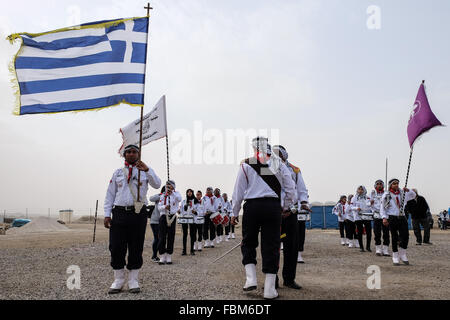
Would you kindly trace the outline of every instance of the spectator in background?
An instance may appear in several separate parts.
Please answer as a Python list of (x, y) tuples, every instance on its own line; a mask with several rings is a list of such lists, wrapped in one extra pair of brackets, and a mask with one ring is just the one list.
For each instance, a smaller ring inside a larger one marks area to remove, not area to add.
[(425, 198), (419, 195), (416, 189), (412, 189), (416, 194), (415, 198), (407, 202), (405, 209), (405, 213), (411, 214), (412, 224), (414, 232), (416, 239), (416, 245), (421, 245), (422, 241), (421, 226), (422, 226), (424, 230), (423, 243), (426, 244), (431, 245), (430, 238), (430, 231), (429, 214), (430, 210)]

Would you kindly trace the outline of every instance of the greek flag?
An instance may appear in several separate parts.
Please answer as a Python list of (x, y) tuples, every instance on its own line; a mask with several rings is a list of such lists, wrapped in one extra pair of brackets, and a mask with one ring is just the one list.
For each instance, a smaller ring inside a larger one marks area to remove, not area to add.
[(8, 37), (11, 42), (19, 38), (23, 41), (16, 55), (11, 70), (16, 74), (18, 85), (17, 96), (18, 100), (14, 113), (18, 115), (44, 113), (91, 110), (109, 107), (122, 103), (141, 107), (144, 103), (145, 70), (147, 50), (148, 17), (93, 22), (75, 27), (66, 28), (39, 34), (19, 33)]

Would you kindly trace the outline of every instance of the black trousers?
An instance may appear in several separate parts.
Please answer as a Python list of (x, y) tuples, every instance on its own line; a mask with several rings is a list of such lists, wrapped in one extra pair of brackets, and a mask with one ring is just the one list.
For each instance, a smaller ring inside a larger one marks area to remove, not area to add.
[(259, 233), (261, 230), (261, 243), (262, 269), (263, 273), (267, 273), (276, 274), (279, 268), (280, 248), (281, 211), (281, 206), (279, 200), (275, 198), (259, 198), (246, 201), (243, 207), (242, 230), (243, 239), (242, 240), (241, 251), (243, 256), (242, 265), (252, 264), (256, 264), (256, 249), (258, 246), (258, 239)]
[(153, 234), (154, 238), (152, 244), (152, 249), (153, 253), (152, 258), (156, 258), (157, 257), (157, 253), (159, 240), (159, 224), (150, 224)]
[(194, 224), (182, 224), (183, 246), (183, 252), (186, 252), (187, 240), (188, 234), (189, 232), (190, 242), (190, 251), (193, 252), (194, 250), (194, 244), (196, 240), (196, 225)]
[(216, 228), (217, 236), (222, 236), (223, 234), (223, 225), (217, 225)]
[(347, 238), (350, 240), (354, 240), (352, 239), (356, 238), (355, 233), (355, 226), (356, 228), (355, 222), (354, 222), (350, 220), (345, 220), (345, 225)]
[[(137, 214), (133, 211), (127, 211), (123, 209), (113, 208), (112, 215), (111, 226), (109, 232), (109, 249), (111, 253), (111, 266), (114, 270), (118, 270), (122, 269), (126, 266), (128, 270), (139, 269), (142, 267), (143, 261), (142, 253), (143, 251), (147, 221), (146, 208), (142, 207), (141, 213)], [(128, 250), (128, 262), (126, 265), (126, 256)]]
[(298, 249), (299, 239), (299, 229), (297, 221), (297, 214), (291, 214), (286, 217), (281, 219), (281, 234), (287, 234), (281, 241), (283, 242), (283, 267), (282, 274), (284, 282), (291, 282), (295, 280), (297, 264)]
[[(298, 221), (297, 225), (298, 227), (298, 250), (299, 252), (303, 252), (304, 251), (304, 247), (306, 230), (306, 221)], [(283, 249), (284, 251), (284, 248)]]
[(230, 229), (231, 223), (229, 223), (229, 224), (225, 226), (225, 235), (227, 235), (227, 237), (230, 233)]
[(363, 236), (364, 226), (366, 230), (366, 248), (370, 250), (371, 245), (372, 225), (372, 221), (364, 220), (357, 220), (355, 222), (357, 230), (357, 238), (361, 249), (365, 248), (364, 247), (363, 242)]
[(201, 242), (203, 239), (203, 224), (195, 224), (195, 228), (197, 235), (197, 241)]
[(381, 234), (383, 237), (383, 245), (388, 246), (389, 246), (390, 242), (389, 229), (389, 227), (383, 225), (382, 221), (384, 221), (381, 219), (374, 219), (373, 228), (374, 233), (375, 245), (381, 245)]
[(216, 235), (216, 228), (213, 222), (211, 221), (210, 216), (212, 214), (205, 214), (205, 220), (203, 230), (203, 236), (204, 240), (214, 240)]
[(398, 247), (405, 249), (407, 249), (409, 238), (408, 223), (405, 216), (389, 216), (388, 223), (389, 221), (389, 229), (391, 233), (392, 243), (392, 252), (398, 252)]
[(171, 222), (170, 228), (167, 224), (166, 217), (166, 215), (162, 214), (159, 221), (159, 237), (158, 250), (160, 254), (172, 254), (173, 252), (175, 235), (176, 227), (176, 218)]
[(422, 225), (424, 232), (423, 242), (427, 244), (430, 240), (430, 225), (427, 218), (422, 218), (424, 219), (412, 219), (412, 224), (417, 243), (422, 243), (422, 237), (421, 230), (420, 226)]
[(343, 238), (345, 238), (345, 221), (341, 222), (339, 222), (340, 237)]

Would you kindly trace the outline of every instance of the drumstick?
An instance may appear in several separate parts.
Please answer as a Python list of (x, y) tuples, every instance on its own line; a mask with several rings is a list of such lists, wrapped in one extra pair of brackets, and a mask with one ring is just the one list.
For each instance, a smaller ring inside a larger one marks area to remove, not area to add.
[[(212, 262), (213, 263), (214, 263), (221, 259), (232, 251), (238, 247), (242, 245), (242, 240), (241, 242), (229, 250), (221, 256)], [(284, 233), (280, 235), (280, 239), (282, 239), (286, 237), (286, 233)]]

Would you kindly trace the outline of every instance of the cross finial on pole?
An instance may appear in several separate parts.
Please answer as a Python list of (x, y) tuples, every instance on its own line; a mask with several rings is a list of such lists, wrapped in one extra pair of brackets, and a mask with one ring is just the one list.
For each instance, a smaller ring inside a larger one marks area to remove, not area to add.
[(147, 17), (151, 16), (150, 15), (150, 10), (154, 9), (150, 6), (150, 3), (148, 3), (146, 4), (148, 5), (143, 8), (147, 10)]

